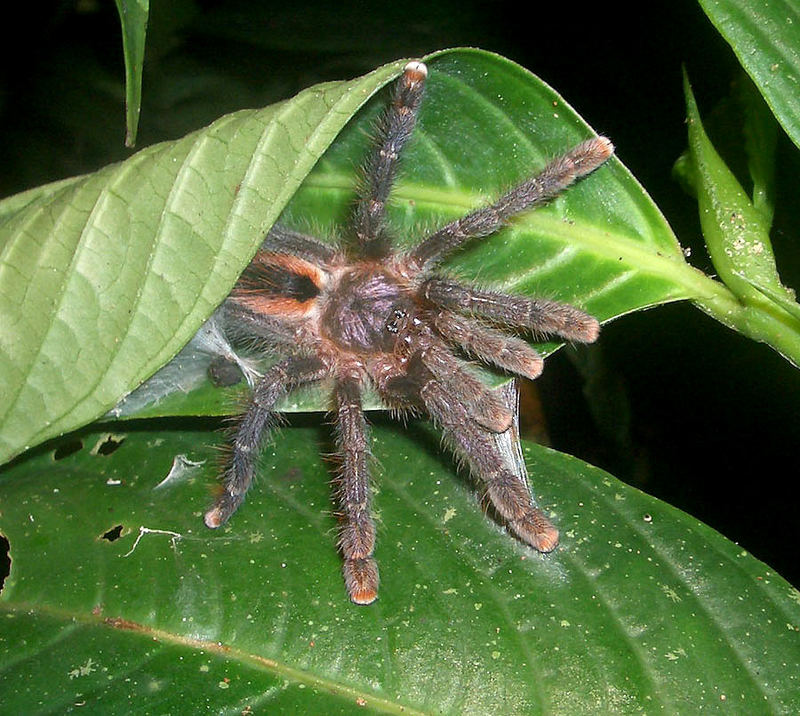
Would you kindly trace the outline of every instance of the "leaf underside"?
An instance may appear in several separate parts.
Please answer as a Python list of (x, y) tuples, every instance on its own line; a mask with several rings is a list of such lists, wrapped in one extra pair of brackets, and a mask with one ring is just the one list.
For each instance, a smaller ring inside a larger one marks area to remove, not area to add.
[(28, 192), (0, 203), (0, 319), (4, 328), (0, 340), (0, 462), (41, 441), (94, 420), (176, 354), (225, 296), (264, 235), (304, 177), (352, 114), (400, 68), (395, 63), (349, 83), (331, 83), (308, 89), (287, 102), (259, 110), (246, 110), (223, 117), (207, 128), (178, 140), (146, 148), (127, 160), (89, 175)]

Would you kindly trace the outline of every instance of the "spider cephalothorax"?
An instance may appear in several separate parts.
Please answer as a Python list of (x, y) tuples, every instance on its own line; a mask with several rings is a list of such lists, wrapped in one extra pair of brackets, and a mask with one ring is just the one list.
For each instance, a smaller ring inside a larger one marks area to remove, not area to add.
[(492, 436), (508, 429), (514, 417), (503, 401), (472, 375), (453, 351), (459, 351), (516, 375), (535, 379), (542, 370), (542, 359), (528, 343), (498, 330), (496, 325), (583, 342), (596, 340), (599, 322), (575, 307), (547, 300), (508, 295), (467, 286), (437, 272), (437, 264), (467, 241), (494, 233), (517, 213), (547, 202), (580, 177), (599, 167), (614, 152), (610, 141), (599, 136), (588, 140), (548, 164), (541, 172), (507, 192), (494, 203), (441, 227), (408, 252), (393, 253), (385, 222), (385, 208), (402, 149), (412, 133), (428, 70), (422, 62), (409, 62), (378, 128), (374, 150), (366, 165), (364, 187), (357, 205), (351, 234), (339, 249), (280, 226), (273, 228), (223, 308), (227, 330), (283, 357), (255, 383), (252, 402), (238, 422), (220, 494), (204, 520), (212, 529), (225, 523), (240, 505), (253, 479), (257, 451), (274, 416), (274, 406), (286, 393), (303, 384), (332, 378), (334, 386), (333, 404), (339, 460), (340, 547), (347, 590), (353, 603), (368, 604), (377, 597), (378, 573), (373, 554), (376, 534), (370, 511), (368, 428), (361, 405), (362, 386), (371, 383), (389, 406), (422, 409), (440, 426), (449, 445), (485, 484), (488, 497), (514, 534), (542, 553), (556, 548), (559, 532), (532, 502), (524, 478), (505, 467)]

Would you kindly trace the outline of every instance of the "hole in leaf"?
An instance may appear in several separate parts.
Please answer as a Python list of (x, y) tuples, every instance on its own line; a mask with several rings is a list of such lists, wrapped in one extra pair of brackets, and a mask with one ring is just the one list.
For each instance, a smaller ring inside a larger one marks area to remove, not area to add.
[(0, 591), (2, 591), (5, 579), (10, 573), (10, 565), (11, 563), (9, 554), (10, 546), (9, 542), (4, 536), (0, 535)]
[(109, 542), (113, 542), (117, 540), (121, 535), (123, 528), (123, 524), (119, 524), (107, 530), (102, 536), (102, 539), (108, 540)]
[(121, 435), (107, 434), (96, 443), (95, 447), (91, 451), (93, 455), (100, 455), (107, 456), (112, 454), (121, 446), (125, 439), (126, 435)]
[(54, 460), (61, 460), (79, 451), (83, 448), (83, 442), (79, 439), (74, 439), (59, 445), (55, 450), (53, 454)]

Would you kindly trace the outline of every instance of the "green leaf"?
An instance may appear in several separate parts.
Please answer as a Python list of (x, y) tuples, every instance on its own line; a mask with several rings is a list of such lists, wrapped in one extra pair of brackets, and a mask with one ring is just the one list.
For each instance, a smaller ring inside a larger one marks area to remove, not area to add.
[(767, 286), (783, 288), (779, 279), (766, 223), (762, 215), (757, 211), (741, 186), (715, 150), (704, 130), (688, 78), (684, 77), (684, 87), (686, 95), (690, 149), (696, 173), (698, 199), (702, 227), (711, 258), (722, 279), (744, 300), (752, 296), (751, 286), (743, 281), (742, 275), (750, 276)]
[[(692, 713), (729, 707), (741, 713), (793, 713), (800, 709), (800, 594), (767, 567), (701, 523), (572, 458), (529, 444), (524, 449), (540, 503), (552, 512), (562, 531), (562, 546), (543, 557), (520, 545), (486, 517), (474, 493), (437, 454), (438, 436), (414, 423), (407, 429), (376, 427), (373, 447), (379, 466), (375, 504), (380, 522), (377, 553), (382, 575), (381, 599), (366, 609), (348, 603), (341, 578), (327, 467), (320, 455), (330, 437), (319, 427), (289, 427), (263, 457), (261, 479), (227, 529), (211, 532), (202, 523), (219, 435), (210, 427), (184, 432), (135, 426), (120, 435), (87, 430), (18, 461), (0, 476), (0, 530), (10, 542), (11, 573), (0, 596), (0, 690), (8, 713), (61, 712), (79, 704), (93, 712), (116, 713), (146, 704), (162, 712), (182, 712), (188, 702), (214, 712), (351, 713), (366, 705), (371, 713)], [(179, 454), (187, 457), (182, 474), (158, 488)]]
[[(737, 313), (728, 315), (728, 320), (741, 330), (758, 339), (778, 340), (789, 350), (800, 348), (800, 328), (796, 310), (787, 311), (783, 305), (794, 303), (794, 294), (783, 286), (778, 275), (768, 230), (769, 220), (752, 203), (736, 179), (715, 150), (704, 130), (689, 82), (685, 76), (684, 80), (689, 130), (689, 144), (694, 170), (701, 225), (710, 256), (720, 277), (743, 304)], [(771, 295), (780, 296), (780, 301), (772, 300)]]
[[(412, 245), (432, 227), (460, 216), (541, 169), (548, 160), (592, 135), (589, 127), (553, 89), (514, 63), (481, 51), (462, 51), (437, 55), (429, 63), (431, 69), (421, 115), (397, 185), (390, 216), (400, 245)], [(686, 268), (681, 251), (671, 230), (645, 191), (615, 158), (546, 207), (517, 217), (509, 229), (471, 244), (447, 265), (456, 273), (515, 292), (544, 294), (577, 303), (603, 319), (687, 295), (670, 274), (671, 263)], [(301, 222), (309, 215), (323, 233), (345, 224), (357, 177), (355, 170), (369, 148), (367, 132), (374, 116), (366, 112), (358, 124), (349, 124), (298, 191), (288, 209), (289, 218)]]
[[(0, 460), (97, 418), (174, 356), (227, 294), (263, 236), (337, 132), (368, 97), (399, 72), (400, 61), (352, 82), (327, 84), (305, 91), (286, 104), (225, 116), (205, 130), (144, 150), (122, 164), (0, 203), (0, 317), (13, 331), (0, 337), (0, 388), (6, 397), (0, 430)], [(509, 229), (467, 248), (448, 265), (462, 277), (516, 292), (543, 295), (579, 304), (604, 320), (666, 301), (691, 298), (729, 325), (741, 305), (728, 289), (688, 265), (668, 225), (636, 180), (615, 158), (544, 209), (520, 216)], [(390, 213), (402, 244), (412, 244), (427, 227), (462, 214), (540, 168), (550, 158), (588, 136), (591, 130), (551, 88), (511, 61), (479, 50), (454, 50), (430, 56), (429, 90)], [(282, 220), (322, 234), (345, 225), (372, 123), (386, 100), (378, 97), (346, 130), (304, 183)], [(758, 335), (799, 363), (800, 346), (782, 339), (779, 327)], [(203, 414), (231, 409), (222, 393), (191, 410)], [(328, 407), (322, 394), (317, 393), (301, 409)]]
[(123, 47), (126, 81), (126, 129), (125, 145), (129, 147), (135, 146), (141, 105), (142, 77), (147, 26), (149, 15), (149, 0), (115, 0), (122, 28)]
[(800, 82), (800, 11), (796, 3), (791, 0), (762, 0), (756, 4), (749, 0), (700, 0), (700, 5), (722, 36), (727, 40), (742, 65), (753, 80), (777, 119), (794, 143), (800, 147), (800, 94), (797, 87)]
[[(464, 50), (436, 54), (429, 60), (430, 74), (418, 125), (404, 159), (389, 214), (398, 245), (412, 245), (431, 229), (468, 212), (542, 167), (548, 160), (591, 135), (588, 126), (554, 90), (516, 64), (487, 52)], [(613, 160), (550, 205), (516, 218), (511, 227), (488, 239), (471, 244), (447, 265), (457, 275), (517, 293), (543, 295), (580, 305), (604, 320), (645, 307), (716, 290), (715, 286), (687, 264), (671, 230), (644, 190), (617, 160)], [(358, 181), (358, 169), (368, 151), (372, 127), (386, 99), (378, 98), (346, 127), (301, 186), (287, 208), (282, 221), (326, 239), (340, 234), (347, 224)], [(194, 395), (177, 394), (142, 414), (147, 415), (192, 414), (224, 414), (240, 402), (227, 391), (214, 391), (204, 384)], [(283, 404), (285, 410), (325, 410), (329, 404), (325, 391), (310, 391)], [(540, 346), (544, 355), (553, 351), (558, 344)]]
[[(752, 80), (742, 71), (731, 84), (730, 93), (716, 104), (705, 120), (705, 128), (712, 142), (717, 145), (728, 166), (744, 187), (752, 187), (751, 198), (753, 205), (762, 215), (764, 228), (768, 231), (771, 225), (774, 212), (778, 124)], [(676, 161), (673, 170), (673, 176), (690, 195), (697, 197), (697, 180), (695, 168), (687, 148)]]
[(396, 73), (401, 65), (395, 63), (354, 81), (320, 85), (286, 102), (265, 109), (240, 111), (182, 139), (149, 147), (122, 163), (107, 167), (93, 174), (34, 190), (0, 203), (0, 393), (4, 397), (0, 411), (0, 462), (45, 439), (92, 421), (174, 356), (226, 295), (264, 235), (309, 170), (349, 118), (370, 96)]
[(749, 174), (753, 183), (752, 200), (753, 206), (761, 213), (766, 231), (770, 229), (774, 213), (775, 173), (777, 138), (777, 125), (773, 116), (751, 81), (739, 83), (737, 94), (743, 109), (744, 118), (743, 129)]

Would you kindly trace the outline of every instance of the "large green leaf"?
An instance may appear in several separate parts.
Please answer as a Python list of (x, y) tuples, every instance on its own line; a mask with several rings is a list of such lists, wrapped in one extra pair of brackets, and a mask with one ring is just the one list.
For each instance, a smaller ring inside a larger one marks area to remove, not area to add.
[(721, 34), (730, 44), (739, 61), (754, 81), (783, 128), (796, 145), (800, 146), (800, 94), (797, 89), (800, 78), (800, 10), (795, 0), (761, 0), (757, 3), (747, 0), (700, 0), (700, 5)]
[[(553, 89), (514, 63), (482, 51), (461, 51), (439, 53), (429, 60), (430, 74), (418, 126), (404, 160), (401, 176), (393, 195), (390, 217), (399, 245), (411, 245), (427, 231), (480, 205), (543, 166), (551, 158), (589, 136), (590, 128)], [(460, 276), (515, 292), (546, 296), (576, 303), (605, 320), (657, 303), (693, 296), (727, 294), (725, 290), (686, 264), (674, 235), (644, 190), (617, 160), (613, 160), (549, 206), (517, 218), (508, 229), (484, 241), (472, 243), (447, 265)], [(379, 97), (342, 132), (289, 203), (282, 221), (325, 238), (341, 234), (348, 218), (358, 180), (358, 168), (369, 149), (370, 130), (385, 100)], [(226, 413), (237, 401), (205, 384), (189, 396), (178, 394), (145, 412), (149, 415)], [(292, 411), (327, 408), (327, 398), (314, 390), (286, 401), (282, 408)], [(554, 349), (552, 344), (541, 347), (545, 354)]]
[(317, 86), (284, 103), (264, 109), (238, 112), (182, 139), (147, 148), (123, 163), (112, 165), (90, 175), (33, 190), (0, 203), (0, 395), (0, 462), (32, 445), (95, 419), (172, 357), (225, 296), (264, 235), (304, 177), (347, 120), (400, 66), (394, 63), (355, 81)]
[[(0, 388), (6, 397), (0, 430), (0, 460), (98, 417), (171, 358), (224, 297), (268, 228), (344, 121), (403, 65), (395, 62), (357, 81), (319, 86), (279, 106), (225, 116), (209, 128), (178, 141), (144, 150), (123, 164), (0, 202), (0, 314), (7, 329), (0, 336)], [(604, 320), (665, 301), (692, 297), (722, 320), (741, 308), (730, 290), (688, 265), (669, 227), (644, 191), (618, 161), (613, 160), (547, 207), (518, 218), (510, 229), (466, 249), (449, 266), (460, 275), (511, 290), (563, 299), (583, 306)], [(403, 243), (411, 243), (428, 226), (459, 215), (527, 175), (590, 133), (588, 127), (552, 89), (513, 62), (479, 50), (456, 50), (432, 55), (428, 94), (395, 197), (392, 218)], [(343, 133), (296, 196), (284, 220), (323, 234), (345, 223), (372, 121), (385, 100), (381, 97)], [(213, 398), (191, 409), (202, 414), (221, 410)], [(323, 395), (316, 394), (302, 408), (327, 406)]]
[[(407, 152), (401, 177), (393, 194), (392, 220), (400, 245), (412, 245), (432, 227), (468, 212), (540, 169), (550, 159), (591, 135), (591, 129), (553, 89), (513, 62), (482, 52), (462, 52), (441, 54), (430, 62), (431, 72), (415, 138)], [(514, 220), (510, 228), (486, 240), (474, 242), (448, 264), (457, 273), (513, 291), (551, 295), (578, 303), (603, 319), (690, 294), (676, 279), (676, 271), (687, 270), (679, 245), (656, 206), (616, 158), (543, 209), (528, 212)], [(289, 205), (289, 218), (301, 222), (308, 216), (323, 232), (345, 223), (357, 176), (354, 170), (368, 151), (367, 131), (377, 105), (357, 123), (350, 124), (320, 161)]]
[[(348, 603), (341, 578), (326, 463), (327, 430), (290, 426), (264, 457), (261, 479), (227, 529), (212, 533), (202, 525), (219, 437), (212, 429), (148, 431), (130, 424), (126, 433), (83, 432), (18, 461), (0, 477), (0, 530), (10, 541), (11, 573), (0, 596), (0, 693), (7, 713), (61, 712), (79, 704), (93, 713), (203, 711), (218, 713), (352, 713), (367, 705), (372, 713), (691, 713), (731, 709), (739, 713), (795, 713), (800, 707), (800, 595), (778, 575), (703, 524), (579, 461), (534, 445), (524, 447), (538, 496), (562, 528), (562, 546), (547, 557), (521, 546), (485, 516), (473, 492), (437, 454), (438, 437), (414, 423), (406, 433), (396, 426), (375, 429), (374, 450), (380, 466), (375, 504), (380, 521), (377, 555), (382, 571), (381, 599), (366, 609)], [(198, 464), (158, 487), (180, 454)]]

